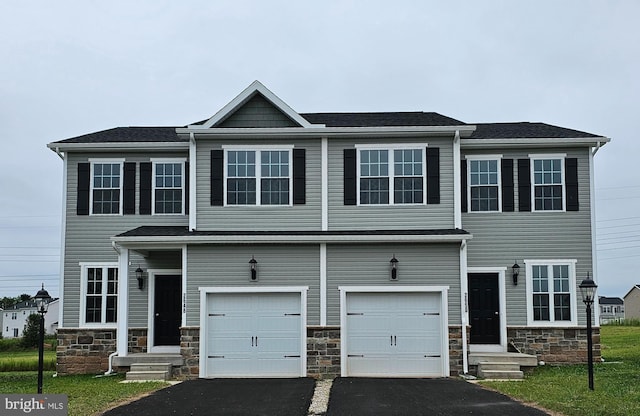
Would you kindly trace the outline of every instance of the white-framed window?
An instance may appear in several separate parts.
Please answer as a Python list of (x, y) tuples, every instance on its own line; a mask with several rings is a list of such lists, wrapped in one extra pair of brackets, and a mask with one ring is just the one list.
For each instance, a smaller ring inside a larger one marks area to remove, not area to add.
[(13, 337), (15, 338), (19, 336), (19, 330), (18, 328), (14, 328), (13, 331)]
[(81, 300), (80, 321), (82, 326), (115, 326), (117, 321), (118, 276), (118, 267), (117, 263), (81, 263)]
[(263, 206), (269, 205), (290, 206), (292, 202), (293, 177), (292, 172), (292, 146), (286, 147), (279, 146), (258, 148), (241, 146), (225, 148), (225, 205), (232, 206), (244, 206), (248, 205)]
[(426, 145), (410, 144), (411, 145), (377, 146), (357, 146), (357, 172), (358, 178), (357, 183), (358, 205), (391, 205), (424, 204), (426, 192)]
[(122, 208), (123, 160), (109, 159), (91, 159), (90, 204), (92, 215), (118, 215), (122, 214)]
[(569, 260), (526, 260), (528, 320), (529, 325), (553, 326), (577, 324), (576, 285), (575, 259)]
[(167, 159), (152, 159), (153, 167), (153, 185), (152, 198), (153, 214), (157, 215), (172, 214), (183, 214), (185, 205), (184, 178), (185, 160)]
[(11, 316), (12, 321), (13, 320), (17, 320), (17, 314), (18, 316), (17, 312), (13, 312)]
[(467, 173), (469, 212), (500, 212), (502, 204), (501, 179), (501, 155), (489, 155), (485, 156), (467, 156), (468, 166)]
[(566, 154), (559, 154), (557, 155), (529, 155), (531, 161), (532, 189), (533, 211), (565, 211), (564, 203), (566, 190), (565, 184), (564, 161)]

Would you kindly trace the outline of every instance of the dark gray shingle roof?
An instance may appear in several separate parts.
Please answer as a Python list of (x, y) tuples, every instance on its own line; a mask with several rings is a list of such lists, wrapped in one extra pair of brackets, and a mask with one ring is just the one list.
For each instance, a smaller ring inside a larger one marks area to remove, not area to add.
[(111, 129), (100, 131), (79, 136), (59, 141), (56, 143), (111, 143), (134, 142), (182, 142), (187, 140), (179, 138), (175, 131), (177, 127), (117, 127)]
[(593, 134), (571, 129), (565, 128), (537, 122), (515, 122), (511, 123), (481, 123), (475, 124), (476, 130), (471, 136), (472, 139), (492, 139), (515, 138), (565, 138), (602, 137)]
[[(452, 126), (469, 124), (432, 112), (378, 112), (374, 113), (312, 113), (300, 114), (312, 124), (324, 124), (328, 127), (389, 127), (412, 126)], [(543, 123), (518, 122), (514, 123), (484, 123), (474, 124), (478, 129), (471, 135), (471, 139), (538, 138), (569, 138), (602, 137), (593, 134)], [(136, 142), (140, 143), (151, 142), (186, 142), (186, 138), (180, 138), (175, 131), (176, 127), (119, 127), (87, 134), (59, 141), (55, 143), (115, 143)]]
[(622, 299), (618, 297), (610, 297), (600, 296), (599, 299), (599, 303), (601, 304), (616, 305), (623, 305), (624, 303)]
[(362, 113), (301, 113), (300, 115), (312, 124), (324, 124), (328, 127), (382, 127), (386, 126), (390, 127), (409, 126), (442, 126), (467, 125), (463, 122), (434, 112), (366, 112)]
[(333, 231), (189, 231), (187, 227), (177, 226), (141, 226), (118, 235), (117, 237), (176, 237), (199, 236), (276, 236), (334, 236), (383, 235), (468, 235), (468, 231), (457, 229), (417, 230), (355, 230)]

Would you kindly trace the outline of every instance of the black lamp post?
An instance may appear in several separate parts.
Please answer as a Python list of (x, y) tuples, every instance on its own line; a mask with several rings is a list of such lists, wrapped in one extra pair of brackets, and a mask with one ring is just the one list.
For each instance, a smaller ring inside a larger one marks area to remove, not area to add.
[(588, 365), (589, 389), (594, 391), (593, 370), (593, 362), (592, 339), (591, 307), (594, 302), (597, 286), (593, 280), (587, 274), (587, 278), (583, 280), (579, 286), (583, 300), (586, 306), (587, 330)]
[(51, 297), (45, 289), (43, 283), (41, 290), (38, 291), (34, 298), (37, 308), (37, 313), (41, 314), (39, 333), (39, 351), (38, 374), (38, 394), (42, 394), (43, 378), (44, 347), (44, 336), (45, 328), (44, 324), (45, 320), (44, 316), (47, 312), (49, 303)]

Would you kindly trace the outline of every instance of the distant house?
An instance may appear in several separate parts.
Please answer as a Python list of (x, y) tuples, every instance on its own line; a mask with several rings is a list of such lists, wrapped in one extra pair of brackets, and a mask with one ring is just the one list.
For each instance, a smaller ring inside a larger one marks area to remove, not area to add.
[(611, 297), (599, 296), (600, 314), (600, 324), (604, 324), (625, 318), (625, 308), (623, 299), (616, 297)]
[(625, 313), (625, 319), (640, 319), (640, 284), (636, 284), (624, 297)]
[[(29, 315), (37, 313), (37, 307), (34, 301), (28, 300), (16, 304), (2, 311), (2, 334), (3, 338), (15, 338), (22, 337), (24, 330), (26, 327)], [(59, 310), (59, 301), (56, 299), (49, 303), (48, 313), (45, 316), (45, 333), (50, 334), (55, 333), (57, 329)]]

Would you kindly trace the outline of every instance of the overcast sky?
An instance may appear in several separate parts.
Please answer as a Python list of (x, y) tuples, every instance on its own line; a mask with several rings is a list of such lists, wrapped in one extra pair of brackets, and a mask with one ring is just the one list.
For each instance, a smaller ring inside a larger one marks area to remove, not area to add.
[(4, 161), (0, 166), (0, 297), (36, 293), (42, 281), (53, 296), (58, 296), (62, 181), (62, 160), (45, 146), (50, 142), (118, 126), (183, 125), (210, 117), (257, 78), (298, 112), (365, 111), (433, 111), (467, 122), (539, 121), (602, 135), (613, 140), (596, 154), (596, 179), (599, 295), (622, 296), (635, 284), (640, 284), (640, 174), (636, 171), (640, 146), (637, 136), (640, 105), (640, 2), (634, 1), (329, 1), (75, 1), (3, 0), (0, 4), (0, 128)]

